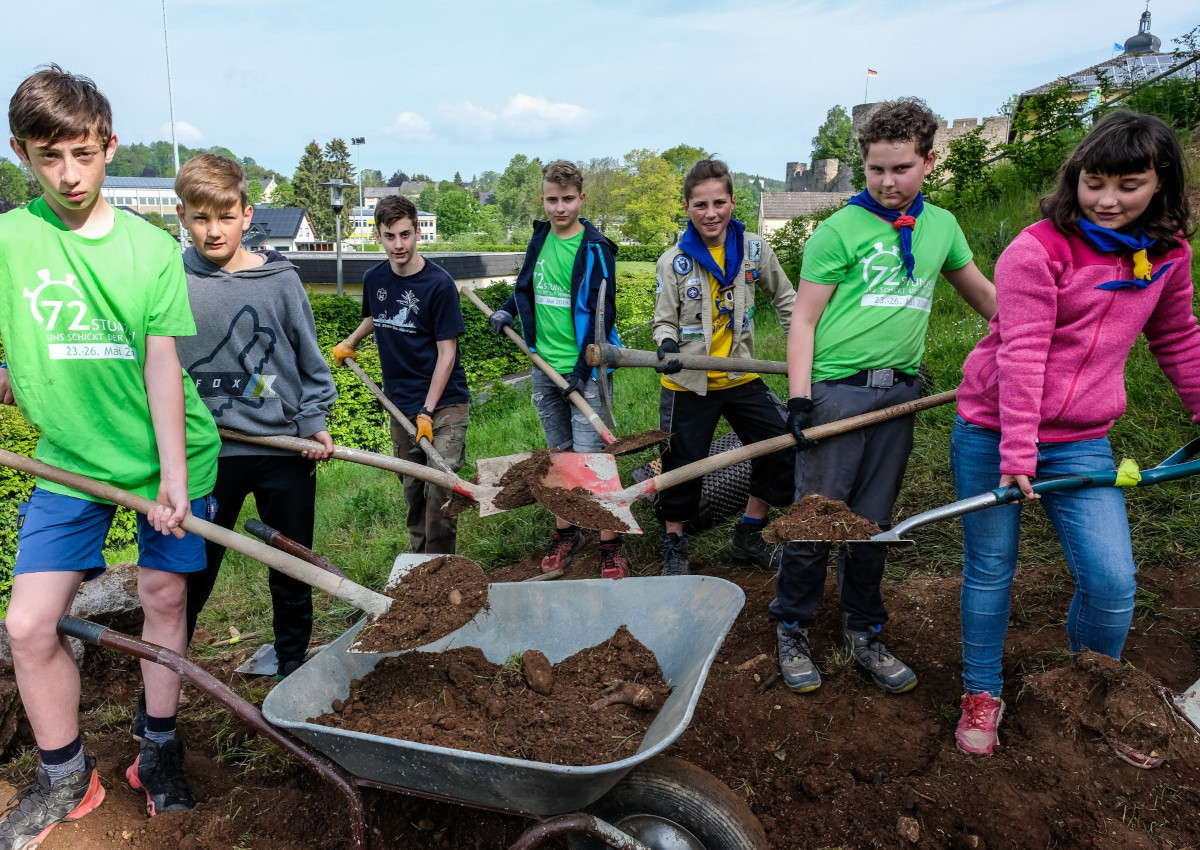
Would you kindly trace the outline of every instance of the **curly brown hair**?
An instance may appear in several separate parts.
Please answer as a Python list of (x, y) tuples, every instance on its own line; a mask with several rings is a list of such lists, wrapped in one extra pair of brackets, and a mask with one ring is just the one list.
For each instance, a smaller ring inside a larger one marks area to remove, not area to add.
[(916, 151), (922, 158), (927, 157), (932, 148), (938, 125), (937, 119), (924, 101), (916, 97), (905, 97), (882, 103), (860, 128), (857, 135), (861, 153), (865, 160), (870, 144), (881, 141), (894, 142), (912, 141)]

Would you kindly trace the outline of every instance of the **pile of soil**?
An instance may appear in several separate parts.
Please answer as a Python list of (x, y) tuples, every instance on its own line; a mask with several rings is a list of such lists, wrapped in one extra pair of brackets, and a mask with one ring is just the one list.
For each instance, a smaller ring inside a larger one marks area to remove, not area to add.
[(598, 502), (596, 494), (582, 487), (563, 488), (547, 486), (538, 480), (529, 482), (530, 489), (539, 503), (556, 516), (583, 528), (624, 532), (630, 530), (628, 524)]
[(440, 507), (441, 512), (448, 517), (456, 517), (470, 509), (477, 506), (477, 502), (469, 497), (457, 492), (452, 492), (448, 501)]
[[(333, 712), (308, 720), (317, 724), (427, 744), (541, 762), (582, 766), (613, 762), (634, 754), (657, 711), (670, 693), (653, 654), (622, 626), (612, 637), (553, 666), (535, 649), (501, 667), (488, 661), (477, 647), (464, 647), (440, 653), (410, 653), (383, 659), (371, 674), (352, 682), (348, 699), (334, 702)], [(607, 694), (619, 693), (624, 685), (641, 686), (642, 708), (619, 702), (603, 705)]]
[(556, 453), (558, 449), (544, 449), (532, 452), (530, 457), (509, 467), (499, 481), (501, 491), (494, 500), (495, 505), (502, 510), (509, 510), (532, 504), (536, 501), (530, 486), (532, 482), (540, 482), (545, 476), (550, 466), (552, 454)]
[(442, 556), (419, 564), (385, 593), (393, 600), (389, 610), (364, 626), (351, 648), (363, 652), (390, 652), (418, 647), (445, 636), (466, 624), (487, 607), (489, 579), (477, 563), (467, 558), (456, 556)]
[(605, 448), (606, 452), (615, 456), (635, 453), (655, 446), (667, 440), (670, 435), (666, 432), (655, 429), (635, 434), (619, 438)]
[(763, 531), (763, 538), (771, 543), (784, 544), (794, 540), (843, 541), (863, 541), (882, 531), (877, 525), (855, 514), (844, 502), (833, 500), (817, 494), (808, 494), (791, 506), (786, 513), (769, 523)]

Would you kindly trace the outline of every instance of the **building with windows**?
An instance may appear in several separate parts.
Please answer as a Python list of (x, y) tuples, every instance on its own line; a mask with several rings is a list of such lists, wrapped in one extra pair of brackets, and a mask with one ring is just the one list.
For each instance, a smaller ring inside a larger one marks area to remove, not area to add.
[[(352, 208), (350, 218), (350, 230), (346, 240), (353, 246), (360, 246), (376, 242), (374, 217), (375, 207), (373, 203), (369, 206)], [(420, 230), (420, 243), (437, 242), (437, 218), (436, 214), (418, 210), (418, 223)]]
[(174, 189), (174, 178), (138, 177), (120, 177), (106, 176), (100, 194), (113, 206), (122, 207), (146, 217), (151, 212), (160, 214), (168, 223), (178, 224), (176, 206), (179, 202)]
[(250, 228), (243, 235), (242, 243), (244, 247), (260, 250), (272, 249), (282, 252), (307, 251), (334, 251), (333, 242), (323, 242), (317, 239), (312, 223), (305, 209), (297, 208), (271, 208), (263, 206), (255, 206)]

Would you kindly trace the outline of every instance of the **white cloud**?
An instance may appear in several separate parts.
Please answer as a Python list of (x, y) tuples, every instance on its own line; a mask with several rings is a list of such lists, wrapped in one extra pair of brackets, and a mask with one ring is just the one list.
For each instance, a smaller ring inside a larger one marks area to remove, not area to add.
[(491, 139), (498, 118), (494, 112), (464, 100), (460, 102), (438, 104), (437, 110), (442, 120), (450, 128), (453, 134), (469, 140), (481, 141)]
[(523, 140), (532, 139), (542, 139), (552, 136), (573, 134), (586, 128), (593, 116), (590, 111), (576, 104), (550, 102), (545, 97), (517, 94), (511, 98), (499, 115), (500, 133), (510, 138)]
[[(175, 122), (175, 136), (178, 143), (188, 145), (193, 145), (203, 141), (204, 137), (203, 133), (194, 125), (186, 121), (179, 120)], [(171, 124), (168, 122), (161, 125), (160, 129), (165, 139), (171, 139)]]
[(405, 141), (416, 142), (430, 141), (434, 138), (429, 121), (419, 114), (411, 111), (405, 111), (396, 116), (391, 125), (385, 129), (385, 133), (396, 136)]

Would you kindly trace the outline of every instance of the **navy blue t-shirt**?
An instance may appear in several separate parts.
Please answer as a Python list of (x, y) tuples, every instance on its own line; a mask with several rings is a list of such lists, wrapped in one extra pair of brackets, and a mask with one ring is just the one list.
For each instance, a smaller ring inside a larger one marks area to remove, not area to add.
[[(420, 272), (407, 277), (397, 276), (387, 260), (367, 270), (363, 279), (363, 317), (373, 317), (375, 341), (379, 349), (386, 396), (407, 416), (415, 416), (423, 406), (437, 362), (437, 341), (456, 338), (465, 332), (458, 293), (452, 277), (440, 267), (427, 260)], [(437, 406), (468, 402), (470, 397), (459, 349), (456, 353), (455, 365)]]

